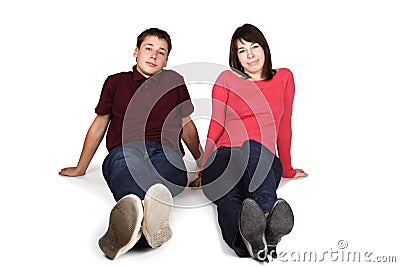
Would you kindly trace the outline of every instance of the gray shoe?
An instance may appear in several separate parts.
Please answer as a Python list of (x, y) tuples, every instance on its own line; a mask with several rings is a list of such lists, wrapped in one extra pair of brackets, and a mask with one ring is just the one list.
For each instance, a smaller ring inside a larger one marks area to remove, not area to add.
[(125, 196), (118, 201), (111, 211), (109, 221), (109, 226), (105, 234), (98, 241), (99, 246), (104, 253), (108, 258), (113, 260), (133, 247), (141, 236), (141, 225), (143, 218), (143, 207), (140, 199), (135, 195), (131, 194), (126, 196)]
[(294, 217), (293, 212), (290, 206), (286, 201), (282, 199), (278, 199), (273, 206), (271, 210), (268, 215), (267, 220), (266, 235), (268, 246), (268, 252), (273, 258), (277, 258), (276, 248), (277, 244), (278, 244), (282, 237), (288, 234), (292, 231), (294, 224)]
[(152, 248), (158, 247), (168, 241), (172, 236), (172, 231), (169, 225), (169, 221), (173, 203), (172, 196), (170, 192), (164, 185), (160, 184), (156, 184), (151, 186), (147, 192), (144, 199), (144, 216), (142, 228), (143, 233), (147, 241)]
[(240, 212), (239, 221), (239, 231), (245, 244), (248, 251), (251, 257), (258, 261), (262, 261), (266, 260), (267, 256), (267, 244), (265, 234), (266, 225), (266, 221), (263, 210), (261, 208), (253, 199), (248, 198), (243, 201)]

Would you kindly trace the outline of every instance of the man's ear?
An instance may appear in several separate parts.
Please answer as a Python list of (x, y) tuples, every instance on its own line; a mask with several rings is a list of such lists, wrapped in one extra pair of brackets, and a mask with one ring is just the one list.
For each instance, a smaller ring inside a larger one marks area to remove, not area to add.
[(136, 47), (133, 54), (133, 55), (136, 59), (139, 51), (139, 48)]

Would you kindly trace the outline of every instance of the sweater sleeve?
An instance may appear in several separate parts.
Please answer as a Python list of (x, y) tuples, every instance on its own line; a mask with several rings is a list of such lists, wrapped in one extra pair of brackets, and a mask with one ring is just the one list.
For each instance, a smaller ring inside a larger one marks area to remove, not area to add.
[(291, 71), (287, 69), (288, 74), (286, 80), (286, 85), (284, 89), (284, 109), (283, 114), (281, 118), (279, 130), (277, 137), (277, 144), (278, 154), (282, 164), (283, 168), (283, 172), (282, 176), (288, 178), (293, 178), (297, 172), (292, 168), (291, 157), (291, 146), (292, 134), (291, 121), (295, 88), (294, 80), (293, 75)]
[(228, 99), (228, 90), (222, 84), (220, 78), (214, 85), (212, 91), (212, 113), (208, 131), (204, 154), (201, 170), (203, 170), (209, 157), (216, 148), (217, 143), (224, 130), (227, 103)]

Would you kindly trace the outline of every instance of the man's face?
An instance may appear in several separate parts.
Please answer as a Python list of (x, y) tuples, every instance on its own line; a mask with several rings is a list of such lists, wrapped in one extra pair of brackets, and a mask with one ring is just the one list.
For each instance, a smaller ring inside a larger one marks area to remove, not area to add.
[(165, 39), (160, 39), (156, 36), (149, 35), (145, 37), (140, 47), (135, 49), (134, 53), (134, 57), (136, 57), (137, 61), (137, 69), (140, 73), (146, 77), (151, 76), (163, 69), (167, 65), (168, 55), (168, 45)]

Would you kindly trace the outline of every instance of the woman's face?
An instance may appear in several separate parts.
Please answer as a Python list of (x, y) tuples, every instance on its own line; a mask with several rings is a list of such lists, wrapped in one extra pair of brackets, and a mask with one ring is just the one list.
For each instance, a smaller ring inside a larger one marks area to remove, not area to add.
[(264, 50), (258, 43), (254, 43), (248, 42), (242, 39), (237, 41), (237, 49), (238, 57), (239, 61), (243, 67), (245, 72), (250, 76), (252, 80), (258, 80), (263, 79), (262, 74), (265, 58)]

